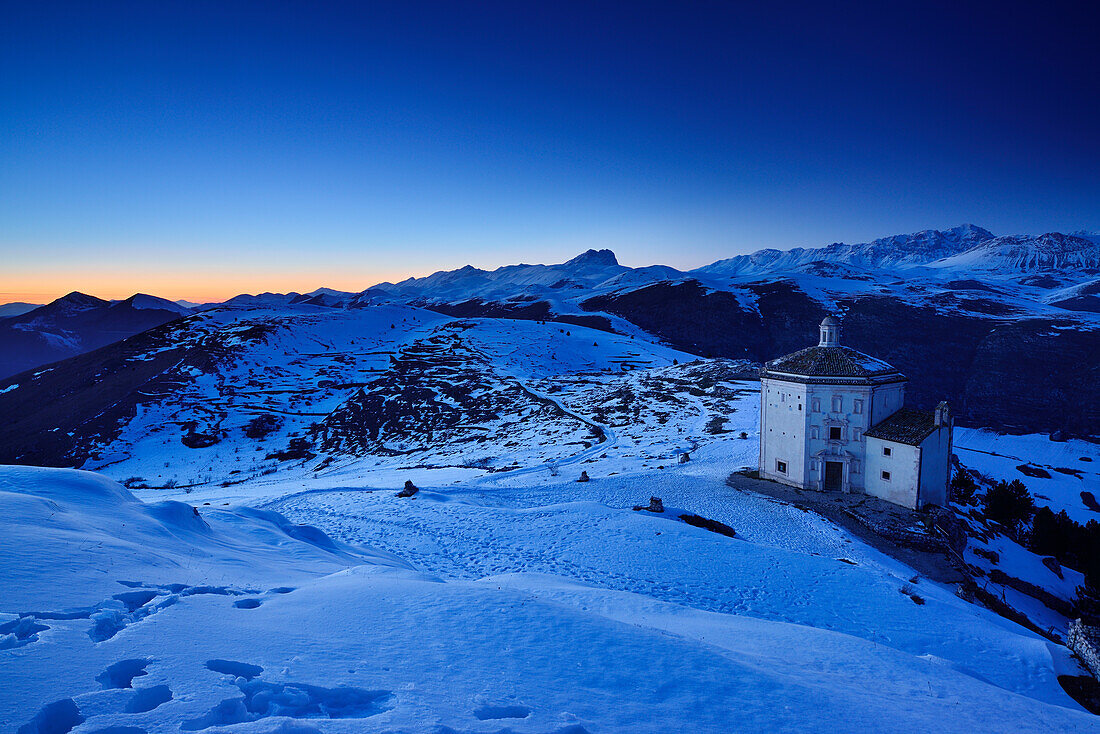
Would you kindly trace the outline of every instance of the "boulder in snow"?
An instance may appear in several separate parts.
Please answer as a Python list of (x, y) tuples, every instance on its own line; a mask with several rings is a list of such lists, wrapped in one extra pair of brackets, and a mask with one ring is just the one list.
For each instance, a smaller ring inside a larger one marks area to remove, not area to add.
[(648, 506), (639, 505), (633, 507), (633, 510), (638, 511), (647, 511), (657, 513), (664, 513), (664, 507), (661, 498), (657, 497), (651, 496)]

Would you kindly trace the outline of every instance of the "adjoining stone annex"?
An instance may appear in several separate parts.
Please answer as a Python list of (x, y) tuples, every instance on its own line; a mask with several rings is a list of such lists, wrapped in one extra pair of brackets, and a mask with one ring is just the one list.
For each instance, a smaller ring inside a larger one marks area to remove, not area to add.
[(840, 344), (839, 324), (831, 316), (821, 321), (819, 344), (768, 362), (761, 371), (760, 477), (804, 489), (864, 493), (913, 509), (946, 504), (951, 465), (953, 424), (946, 401), (930, 412), (904, 407), (906, 376), (885, 362)]

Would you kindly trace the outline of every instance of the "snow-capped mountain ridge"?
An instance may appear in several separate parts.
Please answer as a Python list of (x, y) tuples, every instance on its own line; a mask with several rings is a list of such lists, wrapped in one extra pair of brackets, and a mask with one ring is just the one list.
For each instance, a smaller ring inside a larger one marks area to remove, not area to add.
[(1057, 233), (1047, 233), (1036, 237), (1016, 235), (1003, 236), (984, 241), (964, 252), (929, 263), (930, 267), (993, 271), (1005, 274), (1042, 271), (1076, 271), (1100, 269), (1100, 241), (1095, 242), (1082, 237)]
[(971, 271), (1012, 277), (1023, 272), (1069, 271), (1070, 276), (1081, 270), (1100, 269), (1100, 240), (1058, 233), (998, 236), (980, 226), (965, 224), (945, 230), (931, 230), (890, 236), (859, 244), (834, 243), (820, 248), (766, 249), (718, 261), (686, 272), (662, 265), (634, 268), (621, 265), (611, 250), (589, 250), (560, 265), (515, 264), (489, 271), (470, 266), (394, 283), (382, 283), (375, 287), (397, 297), (444, 302), (468, 299), (499, 300), (568, 289), (600, 292), (661, 282), (696, 278), (713, 288), (734, 279), (803, 274), (850, 279), (859, 272), (871, 277), (924, 268), (928, 277), (965, 278)]
[(853, 244), (837, 243), (818, 248), (796, 248), (789, 250), (766, 249), (716, 262), (693, 271), (713, 275), (738, 275), (795, 269), (813, 262), (837, 262), (856, 265), (871, 269), (907, 267), (922, 265), (963, 252), (995, 237), (990, 231), (971, 224), (964, 224), (947, 230), (926, 230), (911, 234), (901, 234), (877, 239), (868, 243)]
[(591, 249), (562, 264), (520, 264), (503, 266), (489, 272), (469, 265), (452, 271), (439, 271), (423, 278), (411, 278), (395, 283), (381, 283), (373, 287), (399, 297), (456, 300), (472, 298), (507, 298), (526, 291), (553, 290), (571, 286), (588, 288), (633, 269), (620, 265), (612, 250), (595, 250)]
[(921, 270), (922, 277), (964, 279), (973, 273), (1011, 277), (1024, 273), (1058, 271), (1075, 278), (1083, 271), (1100, 270), (1100, 235), (1049, 233), (1038, 235), (998, 235), (971, 223), (944, 230), (931, 229), (909, 234), (898, 234), (859, 244), (835, 243), (817, 248), (765, 249), (720, 260), (685, 272), (666, 265), (635, 267), (621, 265), (612, 249), (590, 249), (560, 264), (513, 264), (487, 270), (470, 265), (395, 282), (382, 282), (356, 294), (322, 287), (308, 293), (239, 295), (227, 300), (225, 305), (255, 307), (291, 302), (331, 307), (356, 307), (368, 299), (389, 298), (395, 302), (446, 303), (470, 300), (497, 301), (543, 299), (555, 302), (563, 298), (569, 300), (666, 281), (698, 280), (708, 287), (723, 289), (732, 282), (765, 277), (810, 275), (840, 282), (846, 280), (896, 278), (899, 271)]

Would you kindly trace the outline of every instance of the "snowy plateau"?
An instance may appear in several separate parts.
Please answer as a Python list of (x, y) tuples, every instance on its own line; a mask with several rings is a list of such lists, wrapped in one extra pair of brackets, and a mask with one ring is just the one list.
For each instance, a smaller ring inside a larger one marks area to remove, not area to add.
[[(1100, 326), (1100, 246), (1089, 236), (1000, 237), (968, 226), (866, 243), (742, 256), (690, 272), (621, 266), (609, 251), (588, 252), (568, 263), (451, 271), (354, 293), (260, 294), (190, 309), (145, 295), (122, 302), (126, 319), (157, 311), (161, 322), (122, 339), (0, 378), (0, 730), (25, 734), (283, 733), (594, 734), (601, 732), (1100, 732), (1100, 720), (1063, 683), (1090, 675), (1065, 644), (1082, 573), (1040, 557), (981, 518), (974, 504), (945, 508), (969, 536), (957, 560), (994, 604), (983, 604), (928, 564), (831, 516), (730, 479), (758, 462), (759, 362), (810, 344), (823, 313), (837, 313), (853, 346), (892, 362), (911, 377), (917, 404), (948, 397), (956, 408), (955, 455), (983, 491), (999, 480), (1023, 479), (1036, 503), (1084, 524), (1100, 517), (1100, 448), (1090, 394), (1100, 380), (1095, 338)], [(119, 306), (83, 296), (0, 327), (73, 334), (67, 313), (120, 314)], [(660, 497), (664, 512), (638, 510)]]

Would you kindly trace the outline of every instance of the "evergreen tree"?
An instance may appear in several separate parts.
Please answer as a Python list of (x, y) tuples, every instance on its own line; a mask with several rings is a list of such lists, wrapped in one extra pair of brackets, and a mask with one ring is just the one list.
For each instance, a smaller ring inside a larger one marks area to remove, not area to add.
[(977, 484), (971, 475), (967, 472), (961, 469), (956, 469), (951, 482), (951, 491), (952, 501), (965, 505), (969, 505), (974, 504), (975, 497), (977, 489)]
[(1020, 524), (1028, 519), (1034, 511), (1034, 503), (1025, 485), (1019, 479), (1008, 482), (1002, 480), (987, 491), (983, 499), (983, 511), (987, 518), (1000, 523), (1012, 531), (1017, 531)]

